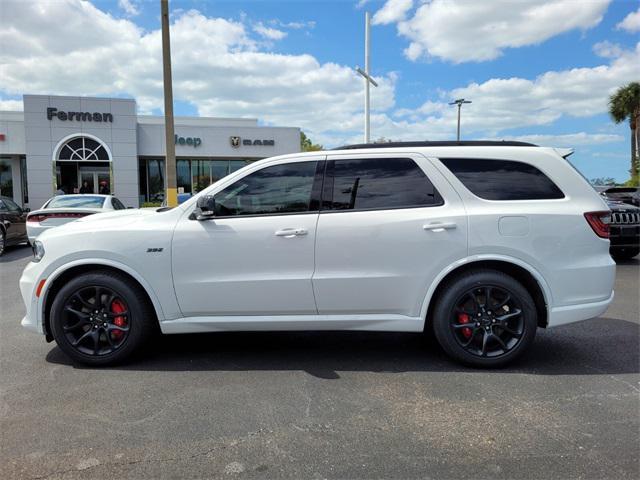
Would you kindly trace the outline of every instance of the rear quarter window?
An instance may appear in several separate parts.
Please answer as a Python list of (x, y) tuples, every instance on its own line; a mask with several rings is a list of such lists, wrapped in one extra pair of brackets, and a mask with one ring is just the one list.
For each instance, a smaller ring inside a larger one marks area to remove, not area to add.
[(474, 194), (482, 199), (503, 201), (516, 200), (528, 200), (561, 199), (565, 196), (555, 183), (536, 167), (529, 164), (517, 161), (470, 158), (441, 158), (440, 161)]

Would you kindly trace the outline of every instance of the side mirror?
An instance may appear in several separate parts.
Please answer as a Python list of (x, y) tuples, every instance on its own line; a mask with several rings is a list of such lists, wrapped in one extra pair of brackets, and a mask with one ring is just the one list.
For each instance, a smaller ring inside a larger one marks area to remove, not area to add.
[(206, 195), (198, 198), (197, 203), (197, 207), (195, 212), (197, 220), (206, 220), (212, 218), (215, 214), (215, 200), (214, 196), (210, 195)]
[(25, 213), (29, 213), (31, 211), (29, 207), (25, 207), (24, 209), (23, 207), (23, 212)]

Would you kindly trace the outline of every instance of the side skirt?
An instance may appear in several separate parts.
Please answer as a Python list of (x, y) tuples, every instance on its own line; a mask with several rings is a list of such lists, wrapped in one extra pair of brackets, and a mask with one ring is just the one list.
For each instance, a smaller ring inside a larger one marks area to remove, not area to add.
[(207, 332), (238, 331), (331, 331), (344, 330), (367, 331), (422, 332), (425, 323), (423, 318), (398, 315), (372, 314), (368, 315), (302, 315), (280, 316), (211, 316), (187, 317), (160, 322), (161, 333), (169, 334)]

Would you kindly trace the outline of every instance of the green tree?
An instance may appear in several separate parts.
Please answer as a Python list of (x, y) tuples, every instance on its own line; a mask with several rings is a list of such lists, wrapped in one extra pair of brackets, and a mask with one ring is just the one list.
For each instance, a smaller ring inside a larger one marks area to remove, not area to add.
[(614, 178), (608, 177), (597, 177), (599, 178), (595, 178), (591, 179), (590, 183), (593, 185), (598, 186), (612, 186), (616, 185), (616, 182)]
[(305, 133), (301, 131), (300, 134), (300, 145), (301, 151), (305, 152), (310, 151), (318, 151), (325, 150), (323, 146), (319, 144), (315, 144), (307, 137)]
[(638, 184), (639, 157), (638, 159), (639, 151), (638, 145), (639, 141), (638, 122), (640, 119), (640, 83), (636, 82), (632, 82), (627, 85), (619, 88), (609, 99), (609, 112), (615, 123), (620, 123), (628, 119), (631, 132), (631, 167), (630, 171), (632, 184)]

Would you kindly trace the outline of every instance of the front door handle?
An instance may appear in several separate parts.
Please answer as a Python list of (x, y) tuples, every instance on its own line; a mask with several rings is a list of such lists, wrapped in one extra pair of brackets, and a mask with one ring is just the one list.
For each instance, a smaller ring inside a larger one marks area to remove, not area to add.
[(429, 230), (435, 232), (441, 232), (445, 230), (458, 228), (456, 222), (433, 222), (424, 225), (423, 228), (425, 230)]
[(303, 228), (286, 228), (276, 231), (274, 235), (284, 237), (288, 238), (291, 238), (297, 236), (303, 236), (308, 234), (307, 230)]

